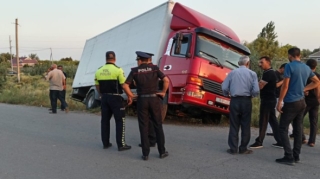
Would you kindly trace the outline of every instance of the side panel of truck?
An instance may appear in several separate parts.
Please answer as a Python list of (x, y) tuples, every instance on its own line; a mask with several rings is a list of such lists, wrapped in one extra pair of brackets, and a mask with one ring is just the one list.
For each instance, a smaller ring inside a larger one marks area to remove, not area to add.
[(170, 32), (171, 12), (174, 5), (172, 2), (167, 2), (145, 13), (122, 24), (99, 35), (87, 40), (73, 84), (73, 88), (77, 88), (94, 85), (94, 74), (97, 69), (105, 64), (105, 53), (110, 50), (116, 52), (116, 64), (124, 70), (126, 76), (128, 75), (132, 67), (137, 66), (135, 51), (144, 51), (154, 53), (153, 63), (157, 65), (165, 47), (165, 43), (168, 35)]

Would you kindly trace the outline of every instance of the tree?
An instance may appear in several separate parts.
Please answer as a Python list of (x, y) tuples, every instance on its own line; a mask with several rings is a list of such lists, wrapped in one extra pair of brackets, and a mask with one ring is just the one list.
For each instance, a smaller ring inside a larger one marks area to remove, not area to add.
[(74, 60), (70, 57), (68, 57), (60, 59), (60, 61), (72, 61)]
[(30, 53), (28, 57), (32, 59), (39, 60), (39, 58), (37, 54), (35, 54), (31, 53), (31, 55)]
[[(0, 62), (5, 62), (10, 61), (10, 53), (6, 52), (8, 53), (1, 53), (0, 56)], [(13, 54), (12, 57), (13, 59)]]
[(279, 48), (278, 53), (278, 58), (281, 59), (288, 59), (288, 50), (293, 47), (295, 47), (289, 44), (287, 44)]
[(309, 56), (312, 52), (308, 49), (302, 49), (301, 52), (301, 58), (304, 59), (308, 58)]
[(258, 36), (258, 38), (264, 38), (268, 41), (266, 42), (272, 43), (277, 42), (276, 39), (278, 37), (276, 32), (275, 34), (275, 28), (274, 21), (273, 23), (272, 21), (268, 23), (262, 30)]
[(272, 59), (273, 59), (278, 56), (279, 44), (277, 40), (276, 41), (277, 35), (275, 31), (275, 27), (274, 22), (271, 21), (266, 25), (258, 35), (258, 38), (253, 41), (254, 42), (248, 43), (246, 44), (248, 48), (249, 48), (251, 52), (253, 51), (255, 52), (257, 56), (268, 56)]

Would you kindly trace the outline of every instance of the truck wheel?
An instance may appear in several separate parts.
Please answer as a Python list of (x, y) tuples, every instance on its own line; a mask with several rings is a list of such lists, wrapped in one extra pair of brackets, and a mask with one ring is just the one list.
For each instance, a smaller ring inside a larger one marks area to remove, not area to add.
[(98, 107), (98, 102), (99, 101), (95, 100), (95, 92), (93, 91), (91, 92), (90, 92), (86, 99), (85, 103), (86, 105), (86, 109), (92, 109), (96, 107)]

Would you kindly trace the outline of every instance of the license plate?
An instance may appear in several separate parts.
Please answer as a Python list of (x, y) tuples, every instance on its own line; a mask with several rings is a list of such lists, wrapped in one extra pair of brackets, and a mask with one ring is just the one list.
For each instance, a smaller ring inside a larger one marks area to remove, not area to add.
[(223, 99), (219, 98), (216, 98), (216, 102), (221, 103), (226, 105), (230, 105), (230, 101), (228, 100)]

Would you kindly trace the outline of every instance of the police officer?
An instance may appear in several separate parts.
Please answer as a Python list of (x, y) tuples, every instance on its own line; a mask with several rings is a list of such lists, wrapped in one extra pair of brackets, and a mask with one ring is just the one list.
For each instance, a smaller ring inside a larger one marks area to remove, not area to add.
[[(150, 147), (155, 147), (156, 143), (156, 135), (152, 120), (152, 119), (149, 119), (149, 127), (148, 136)], [(141, 53), (145, 53), (149, 55), (151, 57), (148, 60), (148, 64), (151, 64), (152, 66), (152, 56), (154, 56), (154, 54), (150, 53), (143, 52)], [(141, 143), (140, 145), (139, 143), (139, 147), (142, 147)], [(151, 116), (149, 117), (151, 118)]]
[(132, 147), (125, 144), (125, 108), (123, 104), (123, 99), (120, 95), (123, 93), (121, 85), (125, 83), (125, 78), (124, 73), (122, 69), (115, 65), (116, 59), (115, 53), (112, 51), (108, 51), (106, 54), (106, 59), (107, 63), (96, 71), (95, 78), (95, 82), (96, 88), (100, 95), (101, 99), (101, 134), (102, 138), (103, 148), (106, 149), (113, 145), (109, 142), (110, 134), (110, 120), (113, 114), (115, 120), (116, 126), (116, 138), (118, 149), (118, 151), (128, 150)]
[[(149, 124), (149, 120), (151, 119), (155, 130), (156, 136), (157, 145), (160, 156), (160, 158), (164, 158), (168, 156), (168, 152), (166, 150), (164, 145), (165, 141), (164, 133), (162, 128), (161, 105), (161, 99), (158, 97), (164, 97), (168, 88), (169, 82), (168, 78), (161, 72), (157, 66), (148, 63), (148, 59), (152, 57), (146, 53), (142, 52), (136, 52), (137, 56), (138, 67), (132, 68), (130, 73), (123, 87), (126, 92), (128, 96), (129, 104), (133, 103), (132, 102), (133, 95), (130, 90), (129, 85), (135, 81), (137, 88), (137, 92), (138, 96), (137, 101), (137, 106), (139, 126), (140, 134), (141, 138), (142, 154), (143, 154), (142, 159), (147, 161), (150, 150), (150, 146), (148, 136)], [(159, 78), (163, 80), (163, 87), (162, 91), (158, 93), (158, 80)], [(149, 118), (149, 114), (150, 112), (151, 118)]]

